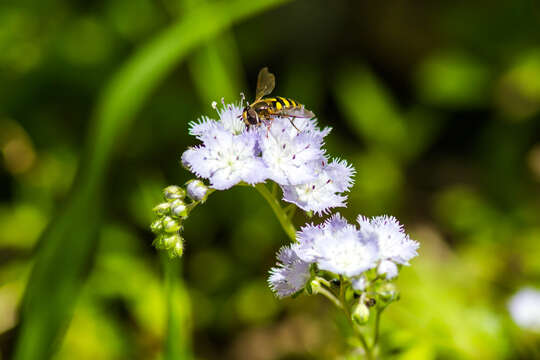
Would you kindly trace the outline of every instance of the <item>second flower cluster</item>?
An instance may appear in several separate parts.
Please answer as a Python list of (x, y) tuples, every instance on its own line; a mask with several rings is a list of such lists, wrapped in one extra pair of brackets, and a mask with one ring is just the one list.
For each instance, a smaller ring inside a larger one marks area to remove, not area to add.
[(370, 218), (359, 216), (357, 220), (360, 228), (350, 224), (337, 213), (321, 224), (317, 225), (310, 224), (303, 227), (297, 234), (297, 242), (289, 246), (283, 247), (278, 254), (278, 266), (272, 269), (269, 281), (270, 286), (279, 297), (290, 296), (302, 291), (312, 277), (314, 271), (323, 271), (346, 279), (351, 282), (354, 290), (361, 291), (368, 287), (370, 282), (380, 279), (390, 280), (398, 275), (398, 266), (409, 265), (409, 261), (416, 256), (419, 243), (411, 239), (405, 232), (402, 226), (396, 218), (387, 216), (381, 216)]

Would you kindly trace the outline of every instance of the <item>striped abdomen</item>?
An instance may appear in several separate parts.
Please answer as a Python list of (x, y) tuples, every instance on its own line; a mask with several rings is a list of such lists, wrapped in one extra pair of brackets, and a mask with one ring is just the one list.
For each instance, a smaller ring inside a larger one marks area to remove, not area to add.
[(294, 100), (289, 98), (279, 97), (280, 96), (277, 97), (271, 97), (262, 99), (267, 105), (268, 103), (269, 108), (275, 112), (279, 112), (283, 110), (290, 110), (301, 107), (303, 106)]

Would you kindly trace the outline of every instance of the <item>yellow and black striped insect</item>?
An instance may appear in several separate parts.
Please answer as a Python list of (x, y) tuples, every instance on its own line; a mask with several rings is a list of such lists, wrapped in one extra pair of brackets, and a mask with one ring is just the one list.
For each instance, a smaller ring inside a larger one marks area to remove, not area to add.
[(292, 99), (277, 96), (275, 97), (262, 98), (270, 94), (273, 90), (275, 86), (275, 78), (274, 74), (270, 73), (266, 66), (259, 72), (258, 76), (255, 101), (251, 104), (247, 104), (242, 113), (242, 119), (248, 127), (253, 126), (257, 126), (264, 124), (269, 128), (274, 117), (288, 117), (294, 127), (293, 119), (298, 118), (313, 118), (314, 114), (308, 110), (301, 104)]

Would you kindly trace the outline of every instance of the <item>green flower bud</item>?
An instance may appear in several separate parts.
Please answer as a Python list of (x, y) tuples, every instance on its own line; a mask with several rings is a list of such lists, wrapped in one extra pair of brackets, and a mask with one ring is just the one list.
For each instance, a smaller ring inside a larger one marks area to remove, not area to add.
[(188, 214), (188, 209), (186, 205), (182, 200), (178, 199), (174, 200), (170, 204), (171, 211), (173, 215), (182, 218), (187, 218)]
[(168, 233), (174, 233), (179, 231), (182, 227), (180, 222), (172, 218), (172, 217), (167, 216), (162, 219), (163, 226), (163, 230)]
[(367, 306), (362, 302), (358, 302), (353, 309), (352, 313), (351, 315), (353, 320), (359, 325), (364, 325), (368, 322), (370, 313), (368, 306)]
[(165, 203), (161, 203), (156, 206), (153, 208), (153, 212), (158, 215), (165, 215), (169, 212), (170, 208), (170, 204), (166, 202)]
[(377, 292), (379, 295), (381, 301), (379, 302), (381, 306), (385, 307), (386, 306), (391, 303), (399, 300), (399, 292), (394, 284), (390, 283), (387, 283), (380, 287)]
[(167, 236), (163, 236), (161, 240), (161, 248), (164, 249), (169, 250), (174, 248), (177, 243), (182, 241), (182, 240), (181, 236), (177, 234)]
[(200, 201), (204, 202), (205, 199), (207, 195), (209, 188), (200, 180), (194, 179), (196, 180), (191, 180), (186, 183), (187, 187), (187, 195), (194, 201)]
[(178, 237), (179, 239), (178, 240), (175, 244), (173, 248), (169, 250), (169, 256), (172, 258), (177, 257), (181, 257), (183, 254), (184, 247), (183, 244), (183, 240), (179, 235)]
[(152, 232), (155, 234), (159, 234), (160, 233), (163, 231), (163, 223), (161, 219), (158, 219), (153, 222), (152, 223), (150, 227)]
[(185, 198), (186, 192), (183, 188), (180, 187), (175, 185), (167, 186), (164, 190), (164, 198), (168, 200), (181, 199), (181, 200)]
[(161, 235), (160, 235), (153, 240), (152, 245), (157, 249), (162, 249), (162, 240), (163, 236)]

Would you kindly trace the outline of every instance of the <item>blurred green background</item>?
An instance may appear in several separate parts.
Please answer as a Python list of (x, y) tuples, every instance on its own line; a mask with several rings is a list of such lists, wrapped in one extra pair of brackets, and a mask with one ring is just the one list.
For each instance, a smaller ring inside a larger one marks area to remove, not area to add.
[[(384, 312), (381, 341), (390, 359), (540, 359), (539, 337), (521, 330), (509, 318), (506, 306), (509, 297), (523, 285), (540, 287), (540, 4), (530, 1), (405, 1), (235, 0), (229, 1), (173, 0), (49, 1), (23, 0), (0, 2), (0, 359), (9, 359), (333, 359), (347, 353), (346, 323), (323, 298), (303, 296), (278, 302), (265, 283), (277, 249), (288, 241), (268, 206), (251, 188), (237, 188), (213, 195), (185, 224), (186, 249), (183, 261), (168, 265), (151, 245), (151, 207), (161, 200), (161, 189), (168, 184), (183, 184), (191, 175), (178, 164), (182, 151), (197, 142), (187, 134), (188, 122), (213, 113), (211, 101), (237, 102), (241, 91), (252, 99), (258, 70), (267, 65), (277, 76), (276, 94), (300, 100), (318, 115), (321, 125), (334, 127), (327, 144), (330, 154), (349, 160), (357, 168), (356, 183), (349, 195), (349, 207), (340, 211), (351, 221), (358, 215), (394, 214), (421, 244), (420, 255), (398, 278), (402, 300)], [(308, 221), (301, 213), (294, 220), (297, 227)]]

